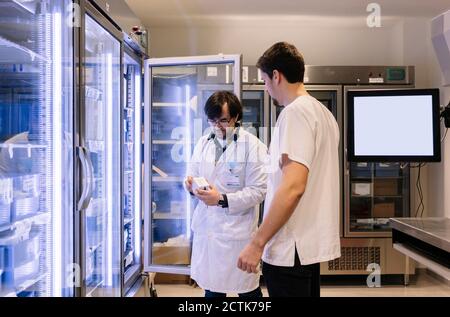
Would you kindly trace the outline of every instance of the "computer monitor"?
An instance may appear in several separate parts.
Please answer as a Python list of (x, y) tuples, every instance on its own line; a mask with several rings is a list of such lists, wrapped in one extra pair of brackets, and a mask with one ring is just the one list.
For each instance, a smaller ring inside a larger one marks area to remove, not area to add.
[(391, 90), (353, 90), (348, 92), (347, 116), (348, 138), (348, 161), (355, 162), (439, 162), (441, 158), (440, 133), (440, 118), (439, 89), (415, 89), (399, 90), (393, 89)]

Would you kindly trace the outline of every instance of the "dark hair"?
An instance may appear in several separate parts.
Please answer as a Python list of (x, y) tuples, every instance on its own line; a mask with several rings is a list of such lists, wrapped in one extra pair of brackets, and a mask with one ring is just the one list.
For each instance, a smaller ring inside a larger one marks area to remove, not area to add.
[(268, 49), (264, 53), (259, 59), (256, 66), (265, 73), (272, 79), (274, 69), (281, 73), (282, 73), (289, 83), (303, 83), (305, 70), (305, 66), (304, 59), (302, 55), (295, 46), (286, 42), (278, 42)]
[(222, 113), (222, 109), (225, 104), (228, 104), (229, 112), (232, 119), (237, 117), (237, 121), (241, 120), (243, 116), (243, 111), (242, 104), (234, 93), (227, 91), (217, 91), (209, 97), (204, 107), (204, 111), (208, 119), (216, 119), (220, 117)]

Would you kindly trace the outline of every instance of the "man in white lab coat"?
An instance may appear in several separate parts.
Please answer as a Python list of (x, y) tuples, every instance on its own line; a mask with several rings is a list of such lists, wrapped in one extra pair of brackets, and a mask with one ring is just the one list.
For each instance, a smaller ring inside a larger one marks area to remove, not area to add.
[(281, 41), (268, 49), (259, 60), (257, 66), (262, 72), (262, 76), (269, 94), (281, 105), (285, 106), (277, 121), (270, 145), (270, 162), (272, 167), (268, 177), (267, 195), (265, 205), (264, 220), (250, 244), (245, 247), (240, 256), (237, 264), (240, 269), (249, 273), (258, 271), (257, 267), (262, 257), (263, 261), (263, 274), (270, 296), (320, 296), (320, 263), (340, 257), (339, 218), (340, 195), (339, 190), (339, 130), (337, 122), (330, 111), (317, 100), (308, 94), (303, 83), (305, 68), (303, 57), (293, 45)]
[[(242, 106), (238, 98), (231, 92), (220, 91), (213, 94), (206, 103), (205, 111), (209, 124), (214, 128), (210, 134), (200, 138), (193, 152), (185, 185), (187, 190), (199, 200), (192, 217), (193, 243), (191, 262), (191, 277), (204, 289), (206, 297), (224, 297), (228, 293), (237, 293), (242, 297), (262, 297), (259, 285), (259, 275), (243, 272), (235, 266), (240, 252), (251, 239), (257, 228), (259, 212), (258, 207), (265, 197), (266, 189), (266, 175), (264, 166), (267, 156), (267, 148), (258, 138), (240, 128), (238, 123), (242, 118)], [(193, 177), (204, 177), (210, 185), (207, 190), (201, 189), (192, 190)]]

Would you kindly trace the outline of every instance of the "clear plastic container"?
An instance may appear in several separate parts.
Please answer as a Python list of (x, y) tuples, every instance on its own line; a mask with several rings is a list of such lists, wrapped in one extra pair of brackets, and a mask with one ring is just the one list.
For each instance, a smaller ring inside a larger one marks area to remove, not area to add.
[(28, 279), (31, 279), (37, 276), (39, 272), (39, 261), (40, 249), (39, 232), (32, 231), (29, 235), (25, 234), (20, 237), (11, 236), (11, 239), (4, 238), (0, 240), (1, 245), (0, 250), (3, 254), (4, 260), (4, 267), (3, 280), (4, 286), (9, 287), (16, 286)]
[(37, 213), (39, 210), (39, 197), (15, 197), (15, 198), (12, 205), (12, 216), (14, 221), (19, 220), (29, 215)]
[(103, 104), (101, 101), (91, 98), (86, 98), (86, 116), (87, 120), (86, 125), (86, 138), (90, 140), (103, 141), (103, 124), (104, 120), (103, 113)]
[(7, 224), (11, 222), (11, 209), (13, 189), (13, 183), (11, 178), (0, 178), (0, 225), (3, 225)]
[(32, 174), (30, 175), (17, 175), (13, 177), (13, 197), (11, 209), (12, 221), (19, 220), (27, 216), (39, 212), (39, 198), (40, 194), (39, 183), (39, 174)]
[(27, 197), (38, 197), (40, 193), (39, 186), (39, 174), (30, 174), (26, 175), (15, 175), (13, 178), (14, 189), (14, 193), (13, 198), (18, 196)]

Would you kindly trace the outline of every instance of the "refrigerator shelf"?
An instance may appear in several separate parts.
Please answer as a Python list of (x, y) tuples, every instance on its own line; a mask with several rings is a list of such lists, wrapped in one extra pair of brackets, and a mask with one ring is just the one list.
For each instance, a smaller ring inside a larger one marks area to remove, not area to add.
[(94, 87), (87, 85), (85, 87), (85, 96), (88, 98), (96, 100), (100, 100), (101, 96), (102, 96), (102, 92), (98, 89)]
[(400, 195), (375, 195), (372, 197), (377, 198), (383, 199), (386, 198), (404, 198), (404, 196)]
[(28, 289), (33, 286), (37, 283), (46, 278), (48, 273), (43, 273), (36, 277), (31, 279), (29, 279), (21, 283), (17, 286), (15, 288), (16, 293), (20, 293), (27, 290)]
[(133, 264), (134, 255), (134, 251), (133, 250), (129, 250), (131, 251), (128, 251), (124, 259), (124, 264), (125, 268), (126, 268)]
[(353, 195), (352, 193), (351, 197), (354, 198), (361, 199), (359, 198), (370, 199), (374, 196), (372, 194), (368, 195)]
[(23, 64), (16, 64), (16, 66), (6, 70), (0, 66), (0, 86), (3, 88), (10, 89), (26, 87), (26, 88), (33, 87), (39, 87), (39, 77), (40, 75), (38, 71), (34, 72), (34, 69), (27, 69), (23, 67)]
[[(36, 21), (15, 16), (4, 16), (0, 14), (0, 35), (14, 42), (19, 43), (27, 43), (34, 44), (31, 37), (36, 26)], [(1, 5), (0, 8), (1, 11)]]
[(133, 222), (134, 218), (134, 217), (125, 216), (124, 219), (124, 226), (129, 224)]
[(387, 218), (368, 218), (366, 219), (356, 219), (356, 224), (375, 225), (389, 225), (389, 219)]
[(184, 182), (184, 177), (168, 177), (154, 176), (153, 178), (152, 176), (152, 181), (155, 182)]
[(154, 140), (153, 139), (152, 144), (159, 145), (167, 145), (180, 144), (182, 145), (187, 143), (192, 144), (194, 144), (195, 143), (191, 141), (187, 142), (184, 140)]
[(45, 273), (33, 279), (28, 280), (22, 283), (13, 290), (11, 288), (7, 288), (3, 290), (0, 290), (0, 297), (4, 298), (5, 297), (18, 297), (18, 295), (16, 295), (25, 291), (36, 284), (38, 282), (39, 282), (47, 277), (48, 273)]
[(163, 220), (180, 219), (186, 219), (186, 214), (176, 214), (168, 212), (167, 213), (163, 212), (156, 212), (154, 213), (152, 218), (156, 220)]
[(374, 175), (376, 176), (359, 177), (357, 176), (353, 176), (352, 175), (351, 180), (366, 180), (379, 179), (384, 180), (382, 179), (393, 180), (404, 179), (404, 177), (402, 176), (378, 176)]
[(154, 107), (185, 107), (186, 105), (186, 103), (172, 102), (155, 102), (151, 105)]
[(91, 246), (89, 246), (89, 250), (90, 254), (89, 255), (90, 257), (95, 256), (94, 252), (100, 247), (103, 245), (104, 241), (101, 241)]
[(40, 212), (28, 216), (19, 220), (15, 221), (12, 223), (0, 226), (0, 233), (2, 232), (9, 231), (13, 231), (19, 228), (27, 227), (31, 227), (31, 225), (41, 225), (48, 224), (50, 221), (51, 217), (51, 213), (49, 212)]
[(102, 153), (104, 150), (104, 141), (94, 140), (86, 140), (86, 143), (90, 151), (91, 152), (98, 153)]
[(20, 18), (26, 18), (28, 19), (33, 18), (36, 13), (36, 1), (29, 1), (7, 0), (4, 1), (0, 1), (0, 16), (8, 16), (6, 17), (12, 16)]
[(10, 41), (0, 36), (0, 63), (11, 63), (13, 64), (41, 62), (50, 63), (51, 61), (43, 56), (25, 47)]
[(6, 290), (0, 290), (0, 296), (1, 298), (12, 297), (17, 297), (16, 293), (13, 291), (9, 289), (4, 289)]
[(88, 284), (86, 288), (87, 291), (86, 294), (87, 297), (91, 297), (94, 293), (96, 291), (103, 285), (104, 281), (102, 280), (94, 280)]
[(28, 158), (31, 158), (31, 153), (33, 149), (46, 149), (47, 147), (46, 145), (42, 145), (29, 143), (0, 143), (0, 148), (8, 149), (8, 151), (10, 159), (13, 159), (14, 155), (14, 150), (17, 149), (25, 149), (27, 150)]

